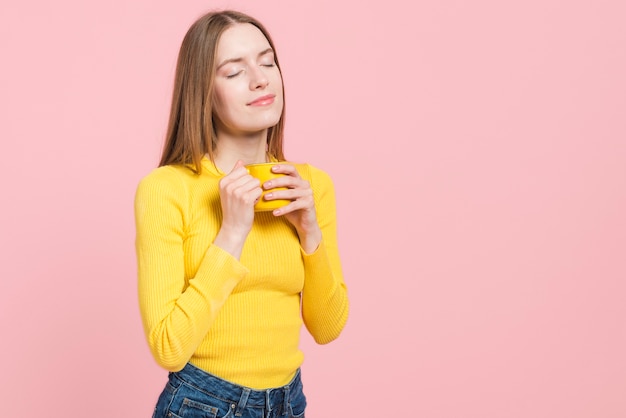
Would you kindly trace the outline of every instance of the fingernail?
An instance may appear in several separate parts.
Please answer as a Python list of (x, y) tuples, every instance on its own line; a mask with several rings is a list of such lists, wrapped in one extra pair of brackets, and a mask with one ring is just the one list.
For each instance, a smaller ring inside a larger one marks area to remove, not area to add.
[(266, 182), (264, 186), (268, 189), (272, 187), (272, 183), (273, 182), (269, 181), (267, 182)]
[(272, 167), (272, 171), (276, 171), (281, 167), (278, 165), (276, 165)]
[(269, 193), (264, 196), (267, 198), (272, 198), (273, 194), (271, 193)]

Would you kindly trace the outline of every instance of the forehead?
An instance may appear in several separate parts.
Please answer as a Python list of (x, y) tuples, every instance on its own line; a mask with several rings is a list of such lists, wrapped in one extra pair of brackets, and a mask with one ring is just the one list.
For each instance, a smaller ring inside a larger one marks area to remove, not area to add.
[(270, 44), (261, 31), (254, 25), (247, 23), (239, 23), (231, 26), (223, 32), (219, 40), (217, 48), (217, 62), (228, 59), (243, 57), (250, 55), (255, 55), (264, 50), (270, 48)]

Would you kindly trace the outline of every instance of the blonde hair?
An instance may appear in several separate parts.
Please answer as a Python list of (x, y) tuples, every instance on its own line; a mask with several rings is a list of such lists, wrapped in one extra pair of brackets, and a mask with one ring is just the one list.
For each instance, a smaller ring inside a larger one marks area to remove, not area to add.
[[(211, 12), (198, 19), (190, 28), (184, 38), (179, 52), (174, 85), (170, 115), (164, 146), (159, 166), (177, 164), (188, 165), (197, 173), (201, 173), (201, 160), (206, 153), (213, 162), (215, 145), (217, 140), (213, 116), (213, 108), (214, 104), (213, 93), (216, 68), (216, 53), (219, 40), (223, 32), (232, 25), (242, 23), (252, 24), (260, 30), (268, 41), (272, 49), (276, 52), (272, 39), (262, 24), (252, 17), (236, 11), (227, 10), (225, 11)], [(269, 156), (279, 161), (284, 161), (283, 143), (285, 108), (284, 104), (278, 124), (268, 129), (267, 146)], [(279, 60), (275, 55), (275, 62), (280, 72)]]

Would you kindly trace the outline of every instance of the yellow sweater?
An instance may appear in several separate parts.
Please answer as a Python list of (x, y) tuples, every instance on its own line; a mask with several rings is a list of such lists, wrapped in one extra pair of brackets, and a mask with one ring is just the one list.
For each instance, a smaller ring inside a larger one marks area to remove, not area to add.
[(257, 389), (282, 386), (289, 382), (303, 361), (303, 355), (299, 348), (299, 335), (302, 322), (320, 345), (337, 339), (348, 317), (348, 301), (337, 248), (334, 187), (328, 174), (309, 165), (297, 165), (300, 175), (312, 183), (318, 220), (323, 234), (322, 242), (314, 253), (307, 254), (301, 249), (296, 231), (284, 217), (275, 217), (269, 212), (257, 212), (239, 261), (213, 243), (222, 222), (218, 183), (223, 176), (208, 159), (204, 157), (202, 174), (198, 175), (185, 166), (166, 166), (155, 169), (140, 182), (135, 197), (136, 244), (138, 266), (138, 289), (140, 309), (148, 344), (157, 362), (168, 371), (179, 371), (188, 362), (212, 374), (241, 385)]

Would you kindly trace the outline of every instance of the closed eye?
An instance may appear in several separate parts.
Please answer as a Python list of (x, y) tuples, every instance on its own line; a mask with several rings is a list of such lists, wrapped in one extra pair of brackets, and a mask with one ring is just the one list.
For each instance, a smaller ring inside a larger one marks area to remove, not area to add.
[(240, 74), (241, 74), (242, 71), (238, 71), (238, 72), (231, 74), (227, 75), (226, 78), (233, 78)]

